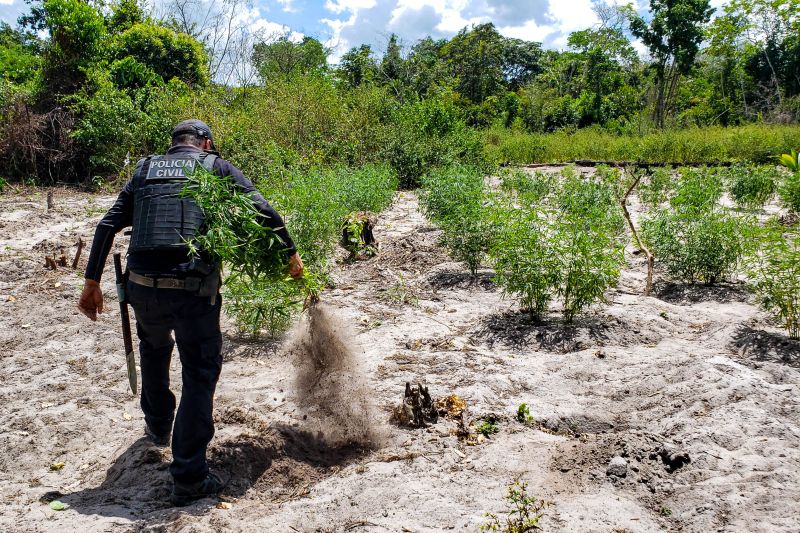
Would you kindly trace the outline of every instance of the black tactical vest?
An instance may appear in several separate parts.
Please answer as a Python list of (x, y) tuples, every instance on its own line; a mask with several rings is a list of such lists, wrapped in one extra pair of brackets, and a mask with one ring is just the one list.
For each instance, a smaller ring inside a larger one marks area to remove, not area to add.
[[(195, 154), (182, 154), (153, 156), (138, 166), (134, 181), (134, 213), (129, 252), (188, 250), (187, 242), (191, 241), (198, 233), (202, 227), (204, 218), (201, 210), (192, 199), (181, 194), (187, 180), (187, 174), (191, 174), (198, 164), (211, 172), (217, 156), (203, 152)], [(143, 171), (147, 167), (146, 175)]]

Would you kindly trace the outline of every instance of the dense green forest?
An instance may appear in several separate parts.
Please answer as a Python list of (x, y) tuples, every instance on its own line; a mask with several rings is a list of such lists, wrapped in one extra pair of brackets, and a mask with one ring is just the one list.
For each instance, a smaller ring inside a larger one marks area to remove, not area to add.
[[(503, 37), (491, 23), (464, 28), (449, 40), (423, 39), (406, 48), (392, 34), (384, 51), (363, 45), (352, 48), (333, 66), (322, 42), (308, 36), (298, 43), (285, 36), (263, 40), (242, 38), (220, 55), (216, 36), (176, 16), (156, 16), (134, 0), (103, 1), (35, 0), (16, 26), (0, 25), (0, 177), (7, 179), (98, 184), (109, 178), (127, 176), (138, 156), (165, 150), (172, 124), (192, 115), (212, 124), (222, 153), (256, 180), (289, 169), (380, 163), (390, 164), (404, 185), (415, 185), (427, 169), (455, 162), (483, 165), (507, 161), (528, 162), (583, 158), (682, 161), (754, 159), (764, 161), (800, 143), (800, 28), (800, 1), (734, 0), (714, 14), (707, 0), (651, 0), (646, 17), (627, 7), (596, 6), (600, 25), (570, 34), (566, 51), (546, 50), (538, 43)], [(634, 41), (647, 47), (646, 59), (636, 52)]]

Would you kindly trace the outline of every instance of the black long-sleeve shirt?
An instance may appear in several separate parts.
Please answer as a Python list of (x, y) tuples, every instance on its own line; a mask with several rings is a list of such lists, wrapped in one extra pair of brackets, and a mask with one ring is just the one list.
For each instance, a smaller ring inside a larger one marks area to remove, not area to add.
[[(132, 182), (130, 180), (124, 187), (117, 199), (98, 225), (94, 237), (84, 278), (100, 281), (106, 260), (112, 246), (115, 235), (124, 228), (133, 225), (134, 199)], [(297, 250), (284, 224), (283, 219), (269, 204), (237, 167), (222, 158), (216, 158), (213, 169), (216, 174), (222, 177), (230, 177), (231, 181), (243, 192), (250, 193), (256, 207), (263, 216), (264, 224), (274, 230), (287, 247), (287, 256), (291, 255)], [(185, 251), (176, 250), (168, 252), (157, 252), (153, 251), (132, 253), (127, 258), (127, 267), (140, 274), (154, 276), (185, 277), (189, 267), (190, 258)], [(188, 145), (178, 145), (170, 148), (167, 153), (171, 155), (184, 153), (201, 152), (199, 148)], [(146, 174), (148, 169), (143, 167), (142, 171)]]

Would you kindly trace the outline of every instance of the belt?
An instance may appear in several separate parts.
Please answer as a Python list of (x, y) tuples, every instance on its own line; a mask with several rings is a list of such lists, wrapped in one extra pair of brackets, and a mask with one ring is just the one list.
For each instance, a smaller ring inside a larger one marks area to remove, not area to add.
[(128, 280), (136, 284), (148, 287), (154, 288), (177, 289), (193, 291), (199, 291), (201, 279), (192, 277), (183, 279), (164, 277), (152, 277), (144, 276), (129, 270), (128, 275)]

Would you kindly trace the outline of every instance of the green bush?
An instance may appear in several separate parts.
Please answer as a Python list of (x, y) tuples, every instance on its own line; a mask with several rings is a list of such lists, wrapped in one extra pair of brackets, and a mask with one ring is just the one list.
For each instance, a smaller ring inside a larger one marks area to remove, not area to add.
[(501, 188), (506, 192), (515, 193), (523, 197), (526, 202), (537, 202), (544, 198), (551, 190), (555, 186), (555, 175), (538, 171), (531, 173), (522, 169), (514, 168), (505, 168), (501, 173)]
[(595, 179), (584, 179), (578, 176), (566, 177), (558, 190), (557, 201), (559, 209), (554, 215), (557, 219), (556, 247), (551, 251), (558, 257), (562, 267), (558, 292), (562, 299), (565, 319), (570, 322), (573, 317), (595, 302), (604, 300), (604, 291), (616, 285), (624, 259), (624, 246), (623, 242), (624, 220), (616, 199), (614, 186)]
[(738, 207), (749, 209), (761, 209), (775, 193), (777, 188), (776, 175), (776, 168), (767, 166), (755, 166), (735, 165), (725, 171), (731, 196)]
[(637, 187), (637, 192), (642, 203), (649, 207), (656, 207), (667, 201), (672, 191), (674, 179), (673, 169), (670, 167), (657, 167), (645, 176), (642, 179)]
[(432, 168), (449, 166), (459, 164), (473, 166), (486, 170), (484, 154), (479, 134), (466, 126), (454, 104), (445, 97), (441, 96), (398, 106), (394, 111), (391, 120), (394, 125), (392, 139), (388, 149), (388, 160), (396, 171), (402, 187), (414, 187), (419, 185), (421, 177)]
[(691, 283), (701, 281), (712, 284), (735, 273), (745, 251), (743, 240), (746, 228), (743, 220), (729, 213), (720, 206), (706, 209), (688, 208), (663, 208), (642, 222), (642, 236), (658, 260), (664, 263), (670, 275), (682, 281)]
[(754, 260), (749, 270), (755, 292), (759, 297), (763, 306), (781, 322), (792, 338), (800, 338), (800, 226), (796, 225), (786, 228), (775, 222), (767, 225), (763, 233), (761, 252)]
[(670, 200), (670, 204), (674, 207), (679, 208), (707, 209), (717, 205), (724, 191), (724, 187), (721, 174), (714, 169), (702, 167), (698, 168), (683, 168), (678, 169), (679, 175), (678, 183)]
[(743, 257), (749, 251), (748, 236), (753, 227), (753, 219), (734, 215), (718, 203), (723, 191), (722, 174), (715, 169), (703, 168), (681, 168), (678, 184), (669, 201), (669, 206), (657, 209), (642, 221), (642, 236), (657, 259), (664, 263), (670, 275), (680, 280), (690, 283), (701, 281), (712, 284), (736, 273)]
[(169, 80), (175, 77), (190, 85), (205, 85), (209, 80), (207, 55), (201, 44), (189, 35), (175, 32), (165, 27), (144, 22), (135, 24), (114, 38), (111, 53), (116, 60), (131, 57), (151, 70), (165, 80)]
[(554, 223), (536, 209), (515, 206), (511, 198), (497, 204), (492, 211), (492, 220), (496, 226), (496, 238), (489, 252), (492, 264), (495, 270), (495, 282), (502, 288), (505, 295), (511, 295), (517, 298), (523, 311), (527, 312), (535, 319), (541, 319), (554, 297), (561, 278), (559, 258), (553, 254), (550, 244), (555, 232)]
[(420, 203), (423, 213), (443, 228), (442, 243), (454, 258), (464, 263), (472, 275), (476, 274), (486, 253), (491, 245), (494, 234), (494, 226), (488, 218), (489, 212), (487, 207), (488, 197), (482, 172), (477, 168), (458, 166), (434, 170), (422, 178), (423, 187)]
[(778, 189), (778, 194), (782, 205), (790, 211), (796, 213), (800, 212), (800, 171), (786, 174)]
[(565, 162), (583, 159), (602, 161), (632, 161), (662, 163), (693, 163), (731, 161), (768, 163), (776, 156), (800, 145), (800, 128), (796, 125), (754, 124), (737, 127), (717, 127), (691, 128), (680, 130), (662, 130), (640, 134), (617, 134), (598, 128), (586, 128), (571, 132), (559, 132), (547, 134), (533, 134), (514, 129), (494, 128), (484, 132), (484, 143), (488, 160), (493, 163), (507, 162), (520, 164)]
[(521, 306), (535, 318), (540, 318), (556, 295), (562, 298), (564, 318), (569, 322), (579, 313), (595, 302), (602, 301), (606, 290), (616, 284), (624, 260), (623, 247), (624, 220), (618, 205), (613, 184), (602, 181), (601, 177), (583, 178), (571, 169), (566, 169), (561, 183), (546, 196), (536, 200), (524, 197), (499, 201), (493, 211), (493, 220), (497, 227), (495, 243), (490, 252), (498, 283), (507, 294), (512, 294), (519, 298)]

